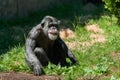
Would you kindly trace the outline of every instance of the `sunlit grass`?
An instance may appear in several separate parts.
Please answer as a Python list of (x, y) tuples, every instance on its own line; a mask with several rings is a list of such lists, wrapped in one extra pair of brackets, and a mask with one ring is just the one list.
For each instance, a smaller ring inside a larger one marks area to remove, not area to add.
[[(116, 53), (119, 57), (120, 55), (120, 27), (115, 23), (116, 21), (115, 17), (112, 17), (112, 19), (108, 16), (103, 16), (98, 20), (94, 20), (88, 21), (90, 22), (85, 25), (93, 24), (95, 23), (99, 25), (102, 30), (103, 28), (104, 32), (103, 34), (105, 35), (106, 41), (105, 43), (96, 43), (91, 46), (82, 46), (82, 45), (77, 48), (72, 49), (73, 52), (77, 58), (79, 62), (79, 64), (68, 67), (61, 67), (58, 65), (49, 64), (46, 68), (45, 66), (44, 69), (46, 73), (46, 75), (58, 75), (62, 76), (62, 78), (66, 80), (86, 79), (86, 80), (91, 79), (98, 79), (98, 78), (102, 80), (115, 80), (120, 79), (120, 60), (116, 55), (114, 56), (113, 57), (112, 53)], [(30, 69), (28, 67), (25, 62), (24, 55), (25, 53), (24, 48), (24, 44), (23, 46), (21, 45), (17, 46), (12, 48), (11, 47), (9, 51), (4, 54), (0, 55), (0, 71), (3, 71), (7, 72), (11, 71), (22, 72), (26, 72), (31, 73)], [(81, 42), (89, 41), (91, 32), (87, 31), (84, 26), (82, 26), (79, 24), (78, 24), (75, 29), (76, 37), (73, 39), (65, 39), (65, 41), (74, 42), (76, 41)], [(5, 30), (4, 28), (3, 30)]]

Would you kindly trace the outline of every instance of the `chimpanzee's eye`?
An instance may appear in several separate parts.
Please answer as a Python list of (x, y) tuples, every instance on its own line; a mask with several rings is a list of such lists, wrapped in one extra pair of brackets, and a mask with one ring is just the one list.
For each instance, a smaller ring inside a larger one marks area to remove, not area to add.
[(58, 25), (55, 25), (56, 28), (58, 28)]
[(54, 27), (58, 28), (58, 25), (56, 24), (52, 24), (48, 26), (50, 27)]

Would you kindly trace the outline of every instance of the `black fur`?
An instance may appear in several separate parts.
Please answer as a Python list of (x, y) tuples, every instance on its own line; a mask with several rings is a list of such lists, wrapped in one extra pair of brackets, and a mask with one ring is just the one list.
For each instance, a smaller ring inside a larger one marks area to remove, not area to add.
[[(35, 75), (37, 76), (45, 73), (44, 72), (42, 69), (43, 66), (47, 66), (49, 62), (50, 62), (57, 65), (58, 64), (60, 64), (62, 66), (67, 66), (66, 58), (68, 58), (73, 62), (71, 63), (76, 63), (77, 61), (75, 57), (71, 51), (69, 50), (64, 42), (59, 36), (59, 21), (55, 18), (50, 16), (46, 16), (41, 22), (41, 23), (34, 27), (33, 28), (30, 32), (26, 40), (25, 48), (26, 54), (26, 61), (30, 68), (33, 70), (34, 74)], [(48, 34), (49, 34), (50, 27), (56, 34), (54, 35), (58, 37), (54, 40), (50, 39)], [(48, 25), (52, 25), (52, 29), (50, 26)]]

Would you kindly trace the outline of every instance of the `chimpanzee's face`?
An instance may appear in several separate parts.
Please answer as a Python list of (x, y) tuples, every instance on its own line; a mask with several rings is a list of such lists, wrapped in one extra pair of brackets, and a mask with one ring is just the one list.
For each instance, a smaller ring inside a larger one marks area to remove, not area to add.
[(44, 25), (41, 26), (43, 26), (43, 30), (45, 34), (46, 35), (47, 35), (50, 40), (56, 40), (58, 38), (59, 34), (59, 27), (60, 21), (55, 19), (55, 18), (50, 19), (48, 18), (47, 20), (47, 17), (45, 21), (44, 19)]
[(56, 40), (59, 34), (59, 30), (58, 26), (60, 26), (56, 23), (50, 23), (48, 27), (49, 27), (48, 30), (48, 36), (50, 40)]

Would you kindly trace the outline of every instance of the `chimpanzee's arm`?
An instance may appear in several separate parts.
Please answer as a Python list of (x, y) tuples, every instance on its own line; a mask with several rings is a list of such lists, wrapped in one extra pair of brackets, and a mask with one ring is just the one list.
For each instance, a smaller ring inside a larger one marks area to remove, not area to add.
[(40, 62), (34, 52), (35, 44), (36, 46), (36, 41), (34, 39), (30, 38), (29, 37), (26, 41), (26, 60), (31, 69), (33, 70), (35, 75), (41, 75), (42, 73), (42, 68), (41, 70), (42, 66)]
[(73, 53), (69, 50), (67, 46), (62, 39), (57, 40), (60, 42), (62, 50), (65, 52), (66, 56), (67, 57), (71, 60), (73, 64), (77, 62), (77, 60)]
[(68, 49), (67, 54), (68, 54), (68, 58), (70, 58), (70, 60), (71, 60), (73, 64), (77, 62), (77, 60), (72, 52)]
[(35, 44), (35, 40), (34, 40), (30, 38), (29, 37), (26, 41), (25, 50), (26, 48), (26, 59), (32, 63), (37, 61), (37, 58), (34, 53)]

